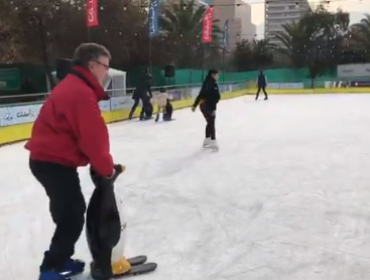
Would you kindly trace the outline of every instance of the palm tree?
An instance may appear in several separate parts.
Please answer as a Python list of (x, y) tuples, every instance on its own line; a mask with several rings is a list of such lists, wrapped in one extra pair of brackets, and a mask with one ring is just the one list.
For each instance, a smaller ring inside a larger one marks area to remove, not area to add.
[(180, 0), (179, 4), (175, 3), (168, 7), (166, 7), (163, 11), (159, 21), (162, 34), (168, 39), (167, 41), (171, 46), (172, 52), (175, 56), (173, 60), (175, 61), (178, 67), (183, 67), (204, 66), (198, 63), (204, 64), (204, 60), (210, 53), (215, 51), (219, 47), (221, 31), (219, 24), (219, 20), (213, 20), (212, 37), (214, 41), (210, 44), (203, 44), (201, 41), (202, 27), (203, 17), (207, 7), (203, 6), (196, 6), (193, 0), (189, 2), (185, 0)]
[(315, 78), (324, 73), (335, 65), (341, 52), (342, 43), (346, 35), (349, 21), (349, 17), (348, 13), (344, 13), (340, 10), (335, 13), (331, 13), (324, 10), (320, 9), (303, 17), (299, 22), (283, 25), (284, 31), (274, 33), (276, 38), (282, 43), (282, 47), (277, 47), (277, 51), (289, 58), (294, 67), (307, 67), (309, 71), (313, 87)]
[(278, 52), (290, 59), (291, 62), (294, 67), (300, 67), (305, 66), (305, 60), (301, 58), (305, 55), (306, 48), (310, 43), (305, 33), (304, 27), (302, 22), (294, 22), (290, 24), (286, 24), (282, 25), (283, 31), (278, 31), (274, 33), (275, 38), (281, 42), (282, 46), (274, 45), (273, 48)]
[(273, 56), (271, 52), (271, 51), (274, 46), (274, 45), (270, 43), (268, 39), (263, 39), (261, 40), (253, 40), (252, 47), (252, 58), (257, 69), (258, 68), (263, 68), (268, 65), (272, 64), (273, 60)]
[(351, 35), (353, 40), (357, 42), (363, 49), (369, 49), (370, 47), (370, 14), (365, 14), (363, 19), (358, 23), (351, 26), (351, 31), (352, 29)]

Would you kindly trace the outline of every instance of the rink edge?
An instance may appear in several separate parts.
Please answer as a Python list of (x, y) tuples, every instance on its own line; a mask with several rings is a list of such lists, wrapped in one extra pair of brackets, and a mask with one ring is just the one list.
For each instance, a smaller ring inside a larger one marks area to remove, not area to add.
[[(0, 147), (3, 146), (25, 141), (29, 139), (32, 131), (33, 123), (26, 123), (28, 124), (23, 124), (1, 127), (0, 128)], [(119, 110), (106, 112), (102, 112), (102, 116), (107, 124), (128, 120), (129, 110), (127, 109), (123, 110)], [(191, 99), (186, 99), (184, 100), (174, 101), (173, 106), (175, 110), (186, 108), (192, 106), (193, 100)], [(238, 97), (247, 94), (247, 90), (241, 90), (239, 91), (222, 93), (222, 99), (228, 99)], [(140, 108), (136, 110), (134, 117), (138, 117), (140, 110)]]

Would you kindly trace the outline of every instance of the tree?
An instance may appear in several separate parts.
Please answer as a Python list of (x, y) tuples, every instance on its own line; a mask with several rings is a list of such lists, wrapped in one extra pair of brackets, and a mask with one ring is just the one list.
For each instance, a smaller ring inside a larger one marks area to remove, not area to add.
[(248, 40), (244, 39), (239, 42), (237, 42), (236, 47), (233, 53), (232, 54), (232, 61), (237, 71), (246, 71), (251, 70), (253, 69), (252, 62), (252, 48), (251, 44)]
[[(120, 0), (100, 1), (99, 10), (99, 27), (88, 30), (85, 23), (85, 5), (86, 1), (82, 0), (67, 1), (63, 0), (13, 0), (13, 1), (0, 1), (0, 40), (0, 52), (8, 54), (6, 61), (12, 61), (34, 63), (40, 63), (45, 66), (46, 74), (53, 85), (51, 70), (56, 58), (61, 57), (71, 57), (75, 48), (83, 42), (92, 41), (105, 45), (111, 52), (113, 59), (112, 65), (122, 68), (148, 62), (148, 39), (147, 14), (145, 7), (132, 4), (132, 0)], [(11, 46), (14, 50), (12, 53), (9, 49)]]
[(220, 51), (219, 44), (221, 32), (218, 20), (213, 20), (212, 38), (213, 42), (210, 44), (203, 44), (201, 40), (203, 16), (207, 9), (203, 6), (196, 6), (193, 0), (189, 2), (181, 0), (178, 4), (175, 3), (169, 6), (164, 7), (159, 21), (162, 34), (166, 39), (167, 43), (167, 51), (173, 54), (171, 60), (175, 62), (178, 67), (192, 67), (196, 66), (201, 67), (205, 60), (214, 60), (214, 55)]
[(360, 22), (355, 24), (351, 26), (351, 30), (350, 39), (352, 42), (356, 43), (352, 51), (353, 52), (352, 57), (358, 61), (356, 62), (365, 62), (369, 60), (370, 58), (370, 52), (368, 51), (370, 47), (370, 14), (365, 14), (364, 17)]
[(349, 14), (339, 10), (335, 13), (328, 12), (323, 6), (319, 6), (316, 11), (307, 14), (297, 23), (283, 25), (284, 31), (274, 33), (275, 37), (281, 42), (282, 46), (276, 48), (280, 53), (288, 57), (291, 61), (294, 67), (300, 67), (304, 66), (308, 67), (313, 87), (316, 77), (321, 75), (334, 66), (341, 55), (342, 44), (345, 37), (348, 32), (349, 20)]
[(267, 39), (264, 39), (260, 40), (253, 40), (252, 47), (252, 57), (254, 64), (256, 68), (264, 68), (267, 66), (272, 64), (274, 59), (273, 58), (273, 54), (272, 56), (271, 50), (273, 46)]
[(243, 40), (237, 43), (234, 51), (232, 55), (232, 60), (236, 70), (240, 71), (244, 71), (260, 69), (265, 67), (273, 62), (273, 57), (271, 51), (271, 45), (268, 40), (262, 39), (264, 40), (254, 40), (250, 42), (244, 38)]

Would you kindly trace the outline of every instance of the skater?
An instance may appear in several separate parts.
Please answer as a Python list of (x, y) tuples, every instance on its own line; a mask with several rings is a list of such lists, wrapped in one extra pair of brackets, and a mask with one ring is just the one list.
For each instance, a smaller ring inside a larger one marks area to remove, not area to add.
[(192, 107), (193, 112), (199, 104), (201, 111), (206, 121), (205, 135), (205, 139), (203, 145), (204, 148), (218, 149), (218, 146), (216, 138), (215, 123), (217, 104), (221, 97), (217, 83), (218, 75), (218, 70), (211, 69), (213, 70), (209, 70), (208, 74), (196, 99)]
[(141, 82), (135, 89), (132, 98), (134, 101), (134, 103), (129, 114), (129, 119), (131, 120), (140, 100), (142, 101), (142, 109), (140, 113), (140, 120), (144, 120), (152, 118), (153, 107), (150, 101), (152, 99), (151, 84), (152, 77), (149, 73), (144, 75)]
[(49, 249), (45, 252), (40, 268), (39, 280), (63, 280), (83, 272), (86, 263), (72, 259), (75, 245), (83, 229), (86, 206), (81, 189), (77, 167), (89, 165), (101, 176), (108, 180), (113, 177), (115, 167), (110, 152), (108, 131), (98, 106), (98, 101), (109, 99), (102, 86), (103, 80), (106, 76), (109, 68), (110, 54), (106, 48), (100, 45), (92, 43), (86, 43), (80, 45), (76, 50), (72, 61), (73, 67), (71, 71), (51, 92), (34, 124), (30, 140), (26, 143), (25, 148), (30, 151), (29, 165), (33, 175), (43, 187), (49, 199), (49, 210), (56, 227)]
[(172, 119), (173, 107), (171, 103), (172, 97), (168, 94), (166, 93), (164, 89), (161, 89), (161, 92), (157, 95), (155, 99), (158, 107), (158, 109), (155, 121), (157, 122), (160, 120), (160, 116), (162, 113), (162, 117), (163, 121), (171, 121)]
[(267, 78), (265, 74), (264, 74), (262, 70), (261, 70), (259, 74), (257, 79), (257, 83), (258, 89), (256, 95), (255, 100), (258, 100), (259, 94), (261, 90), (261, 88), (265, 96), (264, 100), (268, 100), (268, 96), (266, 90), (267, 82)]

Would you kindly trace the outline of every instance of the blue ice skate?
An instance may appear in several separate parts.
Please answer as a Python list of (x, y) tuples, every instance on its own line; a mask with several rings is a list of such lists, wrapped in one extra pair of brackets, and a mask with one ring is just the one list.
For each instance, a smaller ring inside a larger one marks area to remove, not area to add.
[[(85, 267), (85, 263), (83, 261), (79, 260), (69, 259), (61, 269), (56, 272), (45, 271), (45, 267), (44, 269), (43, 266), (40, 266), (40, 279), (38, 280), (49, 280), (47, 279), (41, 279), (43, 273), (44, 273), (49, 277), (53, 273), (55, 274), (59, 274), (61, 276), (66, 278), (60, 278), (63, 279), (68, 279), (69, 277), (77, 275), (83, 273)], [(54, 280), (54, 278), (49, 279)], [(56, 279), (60, 280), (57, 278), (56, 278)]]
[(41, 272), (39, 277), (38, 280), (69, 280), (69, 278), (57, 272), (53, 271), (44, 271), (46, 272)]
[(65, 276), (66, 277), (70, 277), (84, 272), (85, 264), (83, 261), (76, 259), (69, 259), (66, 263), (61, 272), (61, 274)]

